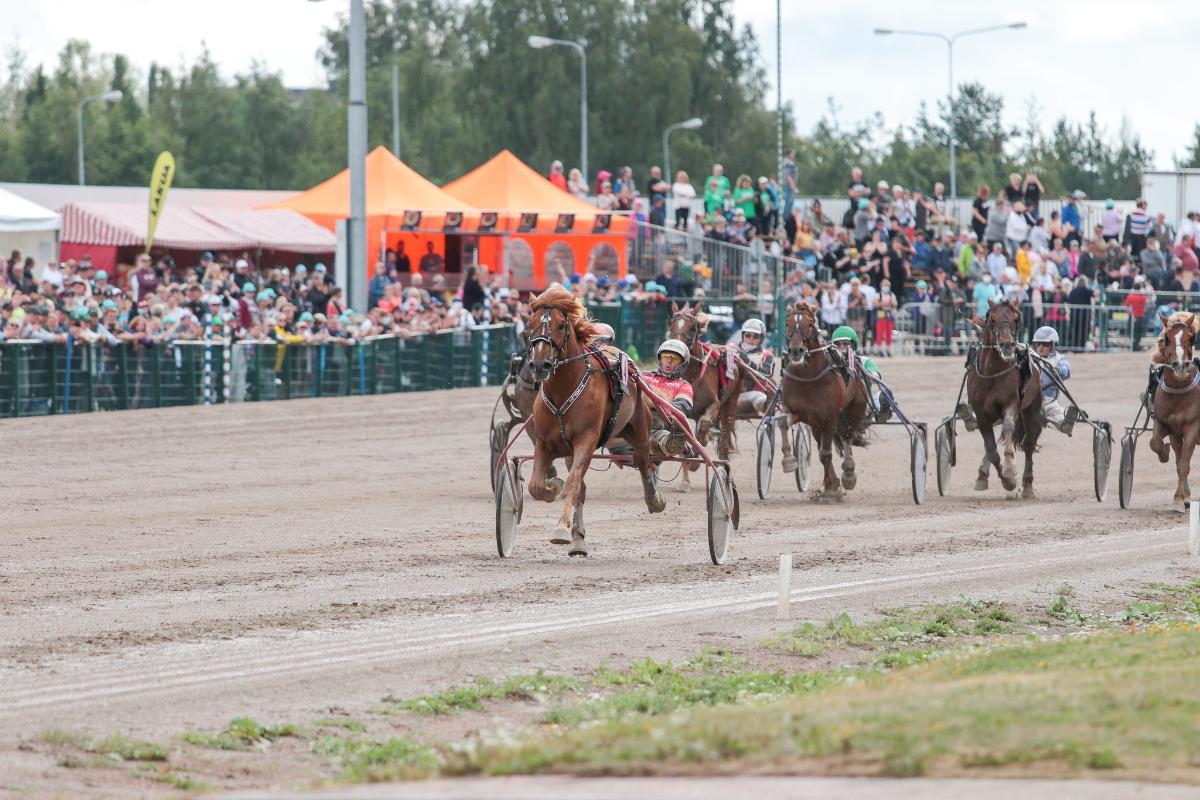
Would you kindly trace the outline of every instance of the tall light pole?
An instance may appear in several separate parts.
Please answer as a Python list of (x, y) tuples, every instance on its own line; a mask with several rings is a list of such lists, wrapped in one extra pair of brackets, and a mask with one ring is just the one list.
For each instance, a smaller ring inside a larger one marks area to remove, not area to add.
[[(367, 302), (367, 284), (363, 272), (369, 247), (366, 240), (366, 187), (365, 164), (367, 148), (367, 106), (365, 94), (366, 72), (366, 38), (363, 0), (350, 0), (350, 12), (348, 46), (349, 86), (347, 125), (347, 153), (350, 176), (350, 213), (346, 221), (346, 295), (352, 307), (365, 310)], [(308, 0), (316, 3), (322, 0)]]
[(123, 92), (119, 90), (111, 90), (100, 94), (87, 97), (80, 101), (77, 110), (77, 118), (78, 128), (77, 132), (78, 158), (78, 182), (80, 186), (86, 185), (85, 170), (85, 154), (83, 117), (85, 104), (94, 101), (116, 102), (123, 98)]
[(400, 160), (400, 133), (399, 110), (399, 66), (398, 62), (400, 49), (400, 43), (397, 39), (393, 45), (392, 82), (392, 117), (393, 151), (396, 158)]
[(937, 38), (942, 40), (948, 45), (948, 92), (950, 112), (949, 137), (950, 169), (950, 197), (957, 197), (956, 174), (955, 107), (955, 94), (953, 72), (953, 46), (959, 39), (968, 36), (1006, 30), (1019, 30), (1027, 27), (1027, 22), (1021, 22), (991, 26), (963, 31), (950, 35), (935, 32), (878, 28), (873, 31), (877, 35), (901, 35)]
[(670, 166), (669, 141), (669, 137), (672, 132), (676, 130), (683, 129), (691, 130), (700, 128), (703, 124), (703, 119), (696, 117), (669, 126), (664, 130), (662, 139), (663, 149), (663, 179), (669, 182), (673, 182)]
[(530, 35), (527, 40), (530, 47), (540, 49), (552, 46), (565, 46), (575, 49), (581, 59), (581, 142), (580, 146), (581, 154), (581, 171), (586, 181), (590, 180), (588, 169), (588, 116), (587, 93), (587, 67), (585, 46), (581, 43), (569, 40), (562, 40), (536, 35)]

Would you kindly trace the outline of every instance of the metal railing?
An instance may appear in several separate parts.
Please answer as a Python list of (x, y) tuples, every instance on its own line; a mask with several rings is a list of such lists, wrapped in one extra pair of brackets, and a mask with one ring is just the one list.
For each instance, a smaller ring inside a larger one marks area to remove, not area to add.
[[(21, 340), (0, 343), (0, 416), (11, 417), (217, 403), (230, 402), (251, 402), (311, 397), (378, 394), (501, 384), (506, 379), (510, 355), (517, 346), (514, 326), (496, 325), (472, 330), (445, 331), (409, 337), (378, 336), (351, 343), (284, 344), (273, 341), (236, 342), (231, 344), (181, 341), (144, 346), (127, 343), (111, 346), (70, 341), (67, 345)], [(206, 348), (211, 380), (206, 392)], [(225, 372), (225, 347), (230, 347), (229, 370)]]

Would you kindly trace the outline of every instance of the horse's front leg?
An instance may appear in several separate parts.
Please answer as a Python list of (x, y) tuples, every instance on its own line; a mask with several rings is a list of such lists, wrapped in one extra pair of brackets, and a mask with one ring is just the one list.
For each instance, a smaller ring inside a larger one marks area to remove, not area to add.
[(563, 488), (564, 484), (562, 480), (556, 477), (551, 477), (551, 472), (553, 468), (553, 455), (545, 444), (537, 442), (534, 449), (533, 463), (529, 485), (529, 495), (535, 499), (545, 502), (553, 502), (559, 495)]
[(976, 414), (978, 422), (978, 429), (985, 446), (984, 454), (982, 458), (974, 487), (976, 491), (984, 491), (988, 489), (990, 468), (994, 466), (999, 475), (1001, 471), (1001, 464), (995, 437), (995, 432), (992, 422), (983, 418)]
[(794, 451), (790, 434), (791, 420), (787, 412), (781, 409), (777, 412), (776, 421), (781, 439), (783, 457), (781, 467), (785, 473), (795, 472), (798, 467), (798, 461)]
[(1016, 410), (1010, 407), (1005, 410), (1001, 431), (1001, 442), (1003, 446), (1003, 467), (999, 474), (1004, 488), (1009, 491), (1013, 491), (1016, 487), (1015, 450)]
[(1175, 451), (1177, 475), (1177, 487), (1174, 497), (1175, 501), (1187, 505), (1190, 501), (1190, 489), (1188, 480), (1190, 472), (1190, 462), (1197, 440), (1196, 434), (1190, 431), (1183, 436), (1171, 435), (1172, 446)]
[(573, 446), (573, 454), (568, 460), (569, 471), (563, 491), (564, 502), (562, 514), (550, 542), (558, 544), (574, 544), (573, 532), (575, 520), (576, 508), (581, 505), (583, 497), (583, 480), (598, 443), (598, 435), (593, 434), (579, 437)]
[(1159, 419), (1155, 418), (1152, 432), (1148, 443), (1150, 448), (1157, 456), (1161, 463), (1168, 463), (1170, 455), (1170, 449), (1168, 444), (1165, 440), (1168, 434), (1168, 431)]
[(820, 429), (814, 427), (813, 432), (818, 442), (820, 458), (824, 473), (823, 493), (830, 496), (836, 496), (841, 488), (833, 464), (834, 424)]
[(1036, 414), (1031, 413), (1026, 418), (1024, 424), (1023, 450), (1024, 454), (1024, 468), (1022, 480), (1022, 497), (1026, 499), (1033, 499), (1035, 495), (1033, 484), (1033, 456), (1037, 448), (1037, 437), (1040, 431), (1037, 427), (1039, 421)]

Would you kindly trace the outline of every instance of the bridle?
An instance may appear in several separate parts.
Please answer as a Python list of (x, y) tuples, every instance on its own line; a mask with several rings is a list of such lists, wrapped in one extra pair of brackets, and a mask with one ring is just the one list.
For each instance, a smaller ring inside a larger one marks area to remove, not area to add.
[[(1200, 375), (1196, 368), (1195, 359), (1185, 359), (1182, 338), (1185, 333), (1192, 330), (1191, 323), (1176, 322), (1168, 327), (1165, 338), (1169, 342), (1173, 337), (1174, 341), (1174, 352), (1175, 360), (1163, 366), (1169, 366), (1178, 378), (1182, 379), (1190, 372)], [(1194, 346), (1194, 332), (1192, 342)], [(1192, 381), (1194, 386), (1197, 381)], [(1175, 331), (1172, 337), (1171, 331)]]
[(569, 322), (564, 313), (564, 332), (562, 342), (556, 342), (553, 337), (551, 311), (547, 309), (542, 311), (540, 320), (537, 327), (532, 336), (527, 338), (526, 353), (527, 357), (532, 357), (532, 351), (537, 344), (544, 343), (550, 346), (552, 351), (550, 374), (554, 372), (560, 364), (564, 362), (562, 357), (570, 336)]
[(587, 386), (593, 373), (602, 370), (594, 368), (589, 364), (576, 387), (561, 405), (556, 405), (547, 394), (546, 384), (559, 366), (575, 361), (587, 359), (595, 355), (591, 349), (585, 346), (578, 355), (563, 358), (564, 354), (571, 337), (571, 324), (565, 313), (560, 311), (563, 315), (565, 327), (561, 343), (554, 340), (552, 326), (551, 309), (544, 309), (534, 334), (528, 338), (526, 356), (531, 359), (533, 347), (541, 342), (551, 346), (552, 354), (549, 372), (545, 381), (541, 382), (538, 390), (543, 403), (556, 417), (563, 442), (569, 447), (573, 447), (565, 431), (565, 415), (583, 393)]
[(691, 332), (688, 338), (679, 340), (684, 342), (688, 347), (689, 351), (694, 350), (696, 345), (699, 341), (701, 330), (700, 322), (690, 309), (682, 309), (674, 313), (669, 321), (668, 332), (672, 329), (676, 320), (680, 319), (689, 320), (692, 324)]
[[(805, 366), (810, 355), (825, 352), (834, 346), (830, 343), (821, 344), (822, 333), (814, 321), (811, 332), (806, 334), (799, 327), (805, 313), (798, 309), (791, 312), (788, 319), (788, 344), (787, 351), (784, 355), (786, 362), (783, 367), (782, 373), (784, 377), (800, 382), (814, 382), (824, 377), (833, 369), (833, 363), (831, 359), (826, 359), (826, 364), (824, 369), (814, 377), (801, 377), (792, 370), (793, 365)], [(794, 362), (791, 358), (791, 340), (799, 332), (804, 346), (802, 354)], [(817, 346), (813, 347), (812, 338), (816, 338)]]

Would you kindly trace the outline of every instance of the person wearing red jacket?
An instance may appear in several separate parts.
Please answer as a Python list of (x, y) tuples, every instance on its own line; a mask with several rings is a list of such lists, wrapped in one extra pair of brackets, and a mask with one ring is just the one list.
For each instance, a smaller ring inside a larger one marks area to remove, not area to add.
[[(645, 375), (644, 380), (658, 396), (687, 416), (691, 413), (694, 400), (692, 386), (683, 376), (689, 357), (689, 350), (684, 343), (676, 339), (668, 339), (661, 344), (657, 351), (658, 369)], [(668, 424), (656, 411), (652, 416), (651, 444), (657, 455), (676, 456), (684, 452), (687, 439), (683, 432)]]

